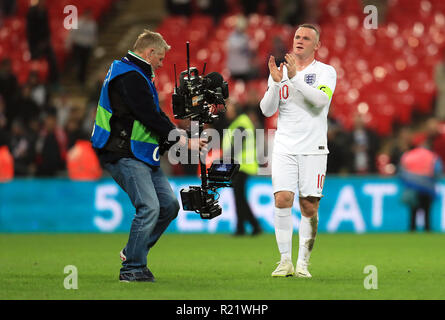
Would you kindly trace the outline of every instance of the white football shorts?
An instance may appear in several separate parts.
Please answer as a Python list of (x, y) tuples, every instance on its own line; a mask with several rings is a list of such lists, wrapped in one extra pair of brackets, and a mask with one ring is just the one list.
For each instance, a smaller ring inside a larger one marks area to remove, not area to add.
[(299, 197), (323, 197), (322, 192), (326, 174), (327, 162), (327, 154), (315, 155), (291, 155), (287, 154), (273, 153), (272, 158), (272, 178), (273, 192), (275, 193), (279, 191), (290, 191), (296, 194), (298, 193)]

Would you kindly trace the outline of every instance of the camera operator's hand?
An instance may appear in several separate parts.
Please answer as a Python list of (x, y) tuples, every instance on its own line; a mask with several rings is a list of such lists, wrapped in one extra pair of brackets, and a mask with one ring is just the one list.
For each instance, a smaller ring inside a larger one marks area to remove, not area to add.
[(190, 139), (189, 140), (189, 149), (194, 150), (198, 150), (198, 148), (202, 150), (203, 151), (207, 151), (208, 138), (192, 138)]
[(187, 145), (188, 143), (188, 138), (186, 136), (182, 135), (181, 135), (178, 142), (179, 146), (181, 146), (182, 147)]
[(175, 136), (178, 132), (179, 134), (179, 138), (180, 139), (176, 140), (179, 147), (183, 147), (188, 146), (189, 141), (187, 133), (184, 129), (176, 128), (176, 131)]

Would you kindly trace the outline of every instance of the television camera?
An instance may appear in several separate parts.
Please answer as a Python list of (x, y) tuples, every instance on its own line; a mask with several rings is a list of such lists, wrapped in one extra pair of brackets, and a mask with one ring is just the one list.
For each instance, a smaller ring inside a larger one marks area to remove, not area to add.
[[(204, 124), (211, 123), (219, 117), (218, 113), (214, 113), (215, 106), (221, 105), (225, 108), (225, 100), (229, 95), (228, 84), (218, 72), (212, 72), (204, 76), (200, 76), (197, 67), (190, 67), (189, 42), (186, 42), (187, 56), (187, 70), (180, 73), (178, 87), (176, 72), (176, 65), (174, 65), (175, 79), (175, 89), (172, 97), (173, 113), (175, 118), (180, 119), (190, 119), (198, 122), (199, 128), (199, 137), (203, 131)], [(180, 193), (183, 209), (186, 211), (194, 211), (200, 214), (202, 219), (211, 219), (217, 217), (222, 213), (222, 209), (218, 202), (219, 196), (217, 189), (219, 188), (232, 186), (232, 179), (239, 169), (239, 165), (231, 161), (228, 163), (215, 160), (207, 171), (206, 166), (205, 155), (200, 156), (201, 186), (191, 186), (181, 189)], [(205, 72), (206, 63), (204, 66), (203, 75)]]

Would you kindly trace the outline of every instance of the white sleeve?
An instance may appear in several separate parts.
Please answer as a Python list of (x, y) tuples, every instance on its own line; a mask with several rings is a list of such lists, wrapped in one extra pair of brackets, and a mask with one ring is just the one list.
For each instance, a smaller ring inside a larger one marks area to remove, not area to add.
[(321, 77), (319, 83), (319, 87), (315, 88), (309, 85), (303, 81), (299, 81), (295, 75), (290, 81), (296, 90), (300, 91), (306, 100), (311, 103), (314, 107), (321, 108), (327, 105), (330, 101), (334, 92), (336, 84), (336, 73), (334, 68), (329, 72), (325, 72)]
[(273, 80), (270, 75), (268, 81), (268, 88), (264, 96), (260, 102), (260, 108), (265, 117), (269, 117), (273, 115), (274, 115), (278, 108), (279, 104), (279, 97), (280, 83), (278, 82), (273, 81)]

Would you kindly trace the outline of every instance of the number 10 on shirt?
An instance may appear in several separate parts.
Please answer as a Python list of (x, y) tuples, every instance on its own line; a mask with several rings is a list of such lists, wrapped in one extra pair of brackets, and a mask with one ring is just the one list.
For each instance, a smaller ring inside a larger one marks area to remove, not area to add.
[(324, 182), (325, 178), (325, 174), (318, 174), (317, 177), (317, 188), (322, 189), (323, 187)]
[(280, 97), (280, 101), (282, 99), (287, 99), (289, 95), (288, 85), (285, 85), (281, 87), (279, 93)]

